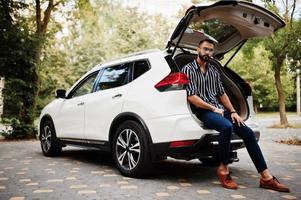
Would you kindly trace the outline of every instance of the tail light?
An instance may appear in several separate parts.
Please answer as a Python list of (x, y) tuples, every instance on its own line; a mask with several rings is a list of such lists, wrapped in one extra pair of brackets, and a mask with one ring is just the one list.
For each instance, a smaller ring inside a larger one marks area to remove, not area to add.
[(183, 147), (187, 146), (191, 146), (196, 142), (193, 140), (189, 140), (185, 141), (178, 141), (170, 142), (169, 147), (172, 148)]
[(155, 88), (159, 90), (160, 92), (167, 91), (176, 90), (180, 90), (185, 89), (185, 88), (189, 81), (187, 76), (184, 73), (178, 72), (174, 73), (171, 73), (163, 79), (158, 83), (155, 86)]

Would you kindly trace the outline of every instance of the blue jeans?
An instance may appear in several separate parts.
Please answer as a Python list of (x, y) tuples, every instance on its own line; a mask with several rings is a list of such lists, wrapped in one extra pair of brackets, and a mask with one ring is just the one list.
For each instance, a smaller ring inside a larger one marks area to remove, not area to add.
[(259, 173), (267, 169), (267, 166), (263, 156), (260, 148), (256, 140), (254, 132), (247, 126), (242, 125), (239, 127), (237, 123), (232, 123), (231, 114), (227, 111), (225, 111), (224, 116), (221, 115), (208, 110), (197, 108), (195, 113), (198, 118), (203, 122), (205, 126), (216, 131), (220, 132), (219, 137), (219, 155), (221, 163), (226, 165), (229, 164), (230, 154), (230, 143), (232, 132), (233, 132), (241, 138), (242, 138), (244, 142), (248, 152), (258, 172)]

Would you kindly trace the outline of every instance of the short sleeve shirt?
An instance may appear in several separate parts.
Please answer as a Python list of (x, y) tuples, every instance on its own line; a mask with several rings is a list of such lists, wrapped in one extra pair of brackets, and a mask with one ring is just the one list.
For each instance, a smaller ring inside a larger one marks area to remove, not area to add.
[(217, 98), (217, 97), (222, 96), (225, 92), (221, 79), (219, 71), (216, 68), (212, 63), (208, 62), (207, 61), (206, 67), (206, 71), (205, 73), (201, 72), (200, 67), (196, 60), (192, 61), (194, 62), (189, 63), (182, 68), (181, 72), (182, 72), (188, 76), (189, 82), (186, 88), (187, 94), (188, 96), (195, 95), (199, 96), (202, 100), (215, 106), (216, 107), (223, 109), (224, 108), (219, 102)]

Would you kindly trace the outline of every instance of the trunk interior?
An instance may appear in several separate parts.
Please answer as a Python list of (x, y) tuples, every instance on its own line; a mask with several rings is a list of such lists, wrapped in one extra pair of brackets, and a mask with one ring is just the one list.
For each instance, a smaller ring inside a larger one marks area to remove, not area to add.
[[(242, 118), (242, 119), (247, 120), (249, 116), (250, 112), (248, 103), (247, 102), (247, 97), (252, 95), (251, 94), (251, 89), (249, 85), (238, 75), (229, 68), (226, 66), (223, 67), (218, 61), (214, 60), (211, 62), (214, 62), (218, 67), (225, 90), (231, 102), (238, 113)], [(196, 54), (188, 53), (181, 53), (174, 56), (174, 60), (180, 70), (187, 64), (193, 61), (197, 56)], [(194, 109), (193, 106), (190, 106), (192, 112), (194, 113)]]

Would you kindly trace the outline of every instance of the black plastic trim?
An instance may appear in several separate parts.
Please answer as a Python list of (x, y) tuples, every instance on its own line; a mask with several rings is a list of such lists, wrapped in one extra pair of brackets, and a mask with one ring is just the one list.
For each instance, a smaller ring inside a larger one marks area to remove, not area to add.
[(70, 145), (82, 146), (96, 148), (103, 151), (110, 152), (110, 146), (108, 141), (96, 140), (81, 139), (75, 138), (70, 138), (60, 137), (62, 138), (58, 138), (63, 144)]
[(178, 66), (175, 62), (171, 55), (169, 54), (164, 57), (169, 66), (171, 70), (171, 74), (173, 72), (179, 72), (180, 70)]
[(82, 80), (70, 91), (66, 97), (66, 99), (69, 99), (73, 98), (74, 93), (78, 88), (82, 86), (82, 84), (84, 84), (87, 80), (88, 79), (92, 76), (96, 74), (97, 74), (93, 83), (93, 85), (90, 93), (91, 93), (95, 92), (93, 91), (95, 83), (99, 74), (100, 70), (96, 70), (85, 76), (86, 77), (82, 79), (84, 80)]
[(40, 129), (39, 133), (41, 133), (41, 129), (42, 121), (47, 119), (51, 121), (54, 127), (55, 131), (56, 134), (56, 129), (52, 118), (49, 114), (45, 114), (45, 116), (44, 114), (40, 121), (40, 122), (39, 126), (40, 124), (39, 131)]
[[(191, 146), (180, 147), (172, 148), (169, 147), (170, 142), (158, 143), (153, 144), (154, 152), (158, 157), (163, 157), (168, 156), (180, 159), (191, 160), (191, 159), (202, 158), (210, 157), (215, 155), (218, 154), (218, 145), (213, 145), (212, 142), (218, 142), (219, 133), (216, 133), (212, 134), (205, 134)], [(242, 142), (237, 142), (239, 143), (231, 144), (230, 151), (232, 152), (245, 147), (244, 143)], [(232, 141), (237, 140), (242, 140), (237, 135), (233, 134), (231, 139)], [(254, 131), (257, 141), (258, 141), (260, 136), (260, 132), (258, 131)]]
[(117, 121), (121, 119), (123, 121), (135, 119), (139, 121), (146, 133), (146, 135), (150, 149), (152, 160), (155, 160), (155, 156), (153, 150), (153, 143), (151, 135), (147, 126), (143, 119), (137, 114), (132, 112), (124, 112), (119, 114), (114, 118), (114, 119), (111, 124), (110, 130), (109, 133), (109, 143), (112, 144), (112, 141), (114, 133), (114, 127)]

